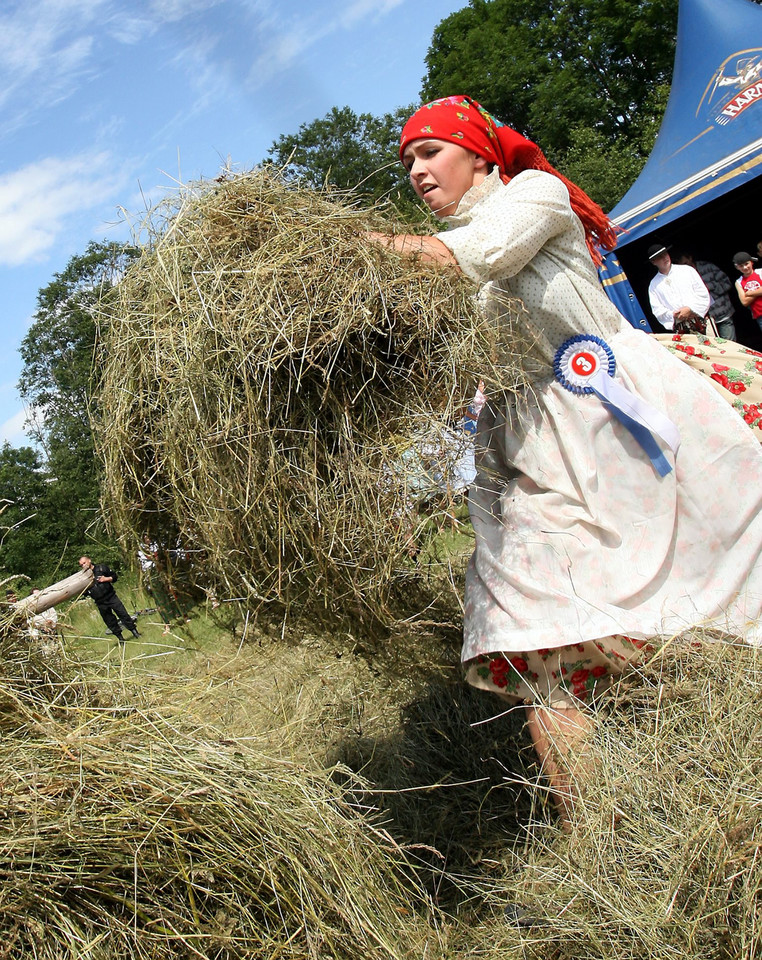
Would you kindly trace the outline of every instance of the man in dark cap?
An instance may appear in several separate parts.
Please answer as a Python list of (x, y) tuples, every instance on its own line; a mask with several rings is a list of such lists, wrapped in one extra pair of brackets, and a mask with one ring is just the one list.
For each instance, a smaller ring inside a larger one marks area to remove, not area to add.
[(657, 273), (649, 284), (649, 299), (652, 311), (658, 322), (667, 330), (675, 330), (679, 332), (706, 332), (705, 317), (709, 309), (711, 298), (708, 290), (695, 268), (685, 265), (673, 264), (669, 252), (669, 247), (663, 243), (659, 242), (651, 245), (648, 250), (647, 256), (657, 269)]
[(733, 262), (742, 275), (736, 282), (736, 287), (741, 304), (750, 308), (752, 316), (762, 331), (762, 277), (753, 269), (757, 258), (745, 251), (740, 251), (734, 255)]

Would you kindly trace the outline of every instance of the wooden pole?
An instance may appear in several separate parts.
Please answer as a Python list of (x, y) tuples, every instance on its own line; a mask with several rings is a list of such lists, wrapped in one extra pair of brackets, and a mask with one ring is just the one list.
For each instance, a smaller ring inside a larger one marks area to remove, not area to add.
[(67, 578), (42, 589), (39, 593), (31, 595), (17, 602), (13, 606), (14, 611), (30, 614), (40, 613), (64, 601), (79, 597), (93, 583), (93, 575), (92, 570), (82, 570)]

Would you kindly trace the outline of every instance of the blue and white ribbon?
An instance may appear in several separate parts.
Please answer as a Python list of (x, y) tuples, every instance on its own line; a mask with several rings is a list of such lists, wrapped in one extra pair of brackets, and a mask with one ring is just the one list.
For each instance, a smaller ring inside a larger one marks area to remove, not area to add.
[(576, 394), (595, 394), (611, 411), (616, 418), (628, 429), (645, 451), (659, 475), (664, 477), (672, 469), (655, 438), (659, 438), (676, 456), (680, 443), (678, 427), (666, 416), (613, 379), (616, 368), (616, 361), (612, 350), (603, 339), (590, 335), (576, 335), (563, 343), (556, 353), (554, 364), (556, 379), (569, 391)]

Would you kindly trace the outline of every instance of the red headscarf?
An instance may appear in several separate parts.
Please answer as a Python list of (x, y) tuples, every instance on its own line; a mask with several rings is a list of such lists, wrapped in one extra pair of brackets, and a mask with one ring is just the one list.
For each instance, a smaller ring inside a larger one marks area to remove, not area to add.
[(421, 139), (437, 139), (452, 141), (495, 164), (504, 183), (522, 170), (535, 169), (551, 173), (562, 181), (569, 191), (571, 207), (583, 224), (587, 245), (596, 264), (601, 262), (599, 246), (611, 250), (616, 244), (616, 229), (602, 209), (579, 187), (567, 179), (552, 166), (538, 146), (496, 119), (474, 100), (467, 96), (452, 96), (435, 100), (419, 108), (404, 125), (400, 140), (400, 159), (408, 143)]

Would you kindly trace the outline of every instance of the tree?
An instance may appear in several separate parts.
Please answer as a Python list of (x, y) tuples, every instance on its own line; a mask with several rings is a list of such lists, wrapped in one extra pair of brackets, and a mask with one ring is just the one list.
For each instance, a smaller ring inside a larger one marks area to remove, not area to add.
[(45, 516), (47, 512), (48, 494), (46, 479), (39, 454), (31, 447), (12, 448), (6, 441), (0, 450), (0, 566), (4, 575), (24, 575), (34, 580), (51, 564), (52, 558), (50, 539), (46, 534)]
[(469, 94), (525, 135), (533, 136), (531, 119), (535, 88), (540, 76), (540, 65), (537, 60), (538, 44), (537, 34), (548, 9), (547, 0), (472, 0), (468, 6), (442, 20), (435, 29), (426, 58), (427, 70), (422, 89), (422, 99), (426, 101), (453, 94)]
[(399, 161), (399, 130), (414, 108), (406, 106), (379, 118), (367, 113), (358, 115), (349, 106), (332, 108), (326, 116), (301, 126), (296, 134), (284, 135), (274, 142), (267, 154), (271, 162), (285, 169), (287, 174), (317, 188), (328, 182), (344, 190), (350, 190), (372, 201), (390, 199), (402, 214), (415, 218), (420, 216), (420, 207), (410, 189), (405, 172)]
[(87, 409), (92, 393), (93, 355), (96, 339), (96, 311), (100, 300), (121, 276), (136, 251), (122, 244), (90, 242), (84, 254), (72, 257), (65, 269), (38, 293), (34, 320), (20, 347), (23, 364), (19, 387), (22, 397), (30, 403), (36, 416), (32, 423), (32, 435), (43, 445), (51, 438), (52, 428), (71, 430), (71, 421), (76, 421), (75, 433), (89, 427)]
[(98, 371), (93, 362), (97, 336), (97, 315), (100, 302), (121, 276), (135, 253), (133, 248), (121, 244), (91, 242), (84, 254), (73, 256), (64, 270), (39, 292), (34, 320), (20, 347), (23, 365), (19, 386), (20, 394), (30, 406), (30, 433), (44, 452), (45, 469), (49, 482), (46, 488), (49, 510), (46, 514), (52, 553), (71, 565), (88, 546), (88, 529), (99, 526), (99, 468), (95, 458), (90, 423), (90, 412), (98, 381)]
[(428, 70), (423, 89), (424, 100), (453, 93), (470, 93), (499, 117), (539, 144), (552, 162), (574, 177), (604, 206), (612, 206), (632, 182), (650, 153), (666, 101), (673, 64), (678, 0), (555, 0), (471, 0), (469, 6), (447, 17), (436, 28), (426, 59)]
[(470, 6), (449, 16), (436, 27), (426, 59), (428, 70), (423, 89), (425, 99), (461, 92), (470, 93), (496, 114), (549, 151), (563, 151), (569, 146), (569, 132), (583, 124), (610, 138), (628, 135), (637, 121), (648, 93), (661, 84), (669, 84), (673, 64), (678, 0), (579, 0), (471, 0)]
[[(569, 145), (558, 165), (571, 180), (581, 185), (606, 210), (611, 210), (626, 192), (637, 177), (653, 145), (664, 106), (654, 108), (654, 113), (641, 118), (638, 127), (638, 136), (628, 141), (624, 137), (612, 142), (598, 130), (582, 125), (576, 127), (569, 133)], [(665, 105), (669, 87), (661, 86), (654, 93), (654, 97), (663, 99)]]

